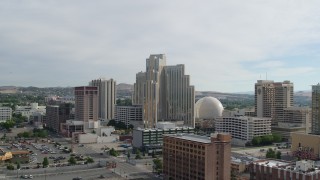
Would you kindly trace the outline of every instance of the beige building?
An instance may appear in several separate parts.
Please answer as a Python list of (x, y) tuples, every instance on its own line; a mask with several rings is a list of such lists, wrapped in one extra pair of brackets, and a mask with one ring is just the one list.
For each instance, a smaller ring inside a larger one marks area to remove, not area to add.
[(255, 108), (256, 116), (259, 117), (271, 117), (272, 119), (272, 126), (277, 126), (279, 122), (283, 122), (284, 120), (284, 109), (293, 106), (293, 85), (294, 84), (289, 81), (280, 82), (276, 82), (269, 80), (258, 80), (255, 84)]
[(268, 135), (272, 134), (271, 133), (271, 118), (261, 118), (255, 117), (237, 116), (239, 117), (233, 116), (234, 117), (229, 116), (231, 117), (217, 117), (215, 121), (215, 128), (217, 133), (230, 133), (232, 137), (232, 141), (231, 141), (233, 145), (244, 146), (245, 146), (246, 143), (251, 141), (254, 137)]
[[(305, 132), (307, 133), (311, 133), (311, 109), (307, 107), (289, 107), (284, 109), (284, 118), (282, 122), (283, 123), (288, 123), (292, 125), (300, 126), (301, 127), (305, 127)], [(279, 126), (279, 123), (278, 124)]]
[(6, 120), (10, 120), (12, 117), (12, 109), (9, 107), (0, 107), (0, 122), (5, 122)]
[(99, 79), (93, 80), (89, 83), (91, 87), (92, 86), (97, 86), (99, 90), (99, 106), (98, 117), (103, 120), (107, 121), (113, 119), (114, 119), (115, 115), (116, 94), (116, 81), (112, 80), (114, 79), (106, 80), (102, 78), (101, 78)]
[(291, 152), (292, 152), (294, 156), (299, 157), (305, 159), (316, 159), (320, 158), (320, 136), (316, 135), (307, 134), (303, 133), (291, 133), (291, 142), (292, 140)]
[(275, 134), (279, 134), (282, 138), (282, 139), (287, 141), (291, 141), (291, 133), (305, 133), (306, 129), (306, 127), (299, 124), (285, 123), (278, 123), (278, 126), (273, 126), (272, 129), (272, 133)]
[(215, 134), (211, 137), (201, 136), (190, 134), (168, 134), (163, 136), (163, 171), (166, 179), (187, 179), (210, 180), (230, 180), (231, 176), (231, 136), (228, 134)]
[(118, 122), (123, 122), (128, 128), (131, 124), (135, 128), (143, 128), (143, 110), (142, 105), (134, 105), (132, 106), (116, 106), (115, 117), (115, 121)]
[(134, 84), (133, 105), (143, 105), (144, 113), (143, 115), (144, 119), (144, 126), (147, 128), (154, 128), (158, 120), (171, 121), (184, 121), (184, 124), (188, 126), (194, 127), (194, 106), (195, 102), (194, 87), (190, 85), (190, 77), (184, 73), (184, 65), (168, 66), (166, 64), (166, 56), (163, 54), (158, 54), (152, 55), (146, 60), (146, 72), (139, 72), (136, 76), (136, 83)]
[(253, 162), (249, 167), (250, 175), (250, 179), (263, 180), (319, 180), (320, 176), (320, 170), (316, 169), (314, 161), (298, 161), (295, 163), (279, 160), (267, 159), (265, 160), (261, 160)]
[(313, 85), (312, 88), (312, 133), (315, 134), (320, 134), (320, 101), (320, 84), (318, 83), (317, 85)]

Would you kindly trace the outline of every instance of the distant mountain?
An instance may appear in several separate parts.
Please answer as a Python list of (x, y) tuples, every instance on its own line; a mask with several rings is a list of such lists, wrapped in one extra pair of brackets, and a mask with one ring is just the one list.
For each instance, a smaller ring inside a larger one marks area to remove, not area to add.
[(134, 86), (130, 84), (121, 83), (116, 86), (117, 92), (117, 98), (131, 98), (133, 93), (134, 87)]
[(126, 90), (133, 91), (134, 87), (132, 84), (121, 83), (117, 85), (117, 90)]

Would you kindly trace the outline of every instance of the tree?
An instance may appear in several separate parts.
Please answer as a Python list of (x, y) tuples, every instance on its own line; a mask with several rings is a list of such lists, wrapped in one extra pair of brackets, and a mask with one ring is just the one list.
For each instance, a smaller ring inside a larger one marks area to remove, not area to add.
[(115, 126), (116, 123), (114, 119), (111, 119), (108, 123), (107, 125), (110, 126)]
[(273, 140), (273, 136), (271, 135), (263, 135), (265, 136), (261, 136), (261, 144), (263, 145), (267, 145), (272, 144)]
[(273, 138), (273, 142), (277, 143), (282, 141), (282, 139), (281, 135), (277, 134), (272, 134)]
[(276, 158), (276, 154), (274, 150), (271, 148), (269, 148), (266, 153), (266, 158)]
[(14, 166), (12, 164), (8, 164), (10, 165), (7, 165), (7, 169), (10, 170), (14, 170)]
[(48, 167), (49, 163), (48, 158), (46, 157), (44, 158), (42, 163), (43, 167), (44, 168)]
[(252, 142), (252, 144), (256, 146), (260, 145), (262, 140), (261, 141), (261, 137), (257, 136), (255, 137), (253, 137)]
[(93, 158), (89, 157), (86, 158), (86, 163), (93, 163), (94, 162)]
[(138, 149), (137, 148), (135, 159), (142, 159), (140, 150)]
[(162, 168), (163, 164), (161, 160), (158, 158), (157, 158), (153, 160), (155, 170), (157, 171), (155, 172), (161, 173), (162, 172)]
[(20, 169), (21, 165), (20, 166), (20, 162), (17, 162), (17, 164), (16, 168), (19, 169)]
[(117, 151), (113, 148), (109, 151), (109, 153), (111, 156), (115, 156), (115, 157), (119, 156), (119, 152)]
[(75, 165), (76, 163), (76, 159), (72, 156), (71, 156), (68, 161), (71, 165)]
[(279, 151), (277, 151), (276, 156), (277, 159), (281, 159), (281, 152)]

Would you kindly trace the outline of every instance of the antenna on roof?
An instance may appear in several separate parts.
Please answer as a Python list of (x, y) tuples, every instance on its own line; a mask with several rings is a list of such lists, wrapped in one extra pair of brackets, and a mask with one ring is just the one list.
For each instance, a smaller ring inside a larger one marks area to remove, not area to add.
[(266, 71), (266, 80), (268, 80), (268, 76)]

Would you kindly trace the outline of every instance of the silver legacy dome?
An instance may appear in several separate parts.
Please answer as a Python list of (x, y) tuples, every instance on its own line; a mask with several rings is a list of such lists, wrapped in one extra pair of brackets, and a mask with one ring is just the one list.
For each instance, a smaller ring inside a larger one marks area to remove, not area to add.
[(221, 103), (217, 98), (211, 97), (205, 97), (198, 100), (195, 105), (195, 114), (196, 118), (203, 119), (215, 119), (213, 118), (218, 117), (222, 116), (222, 113), (224, 109)]

